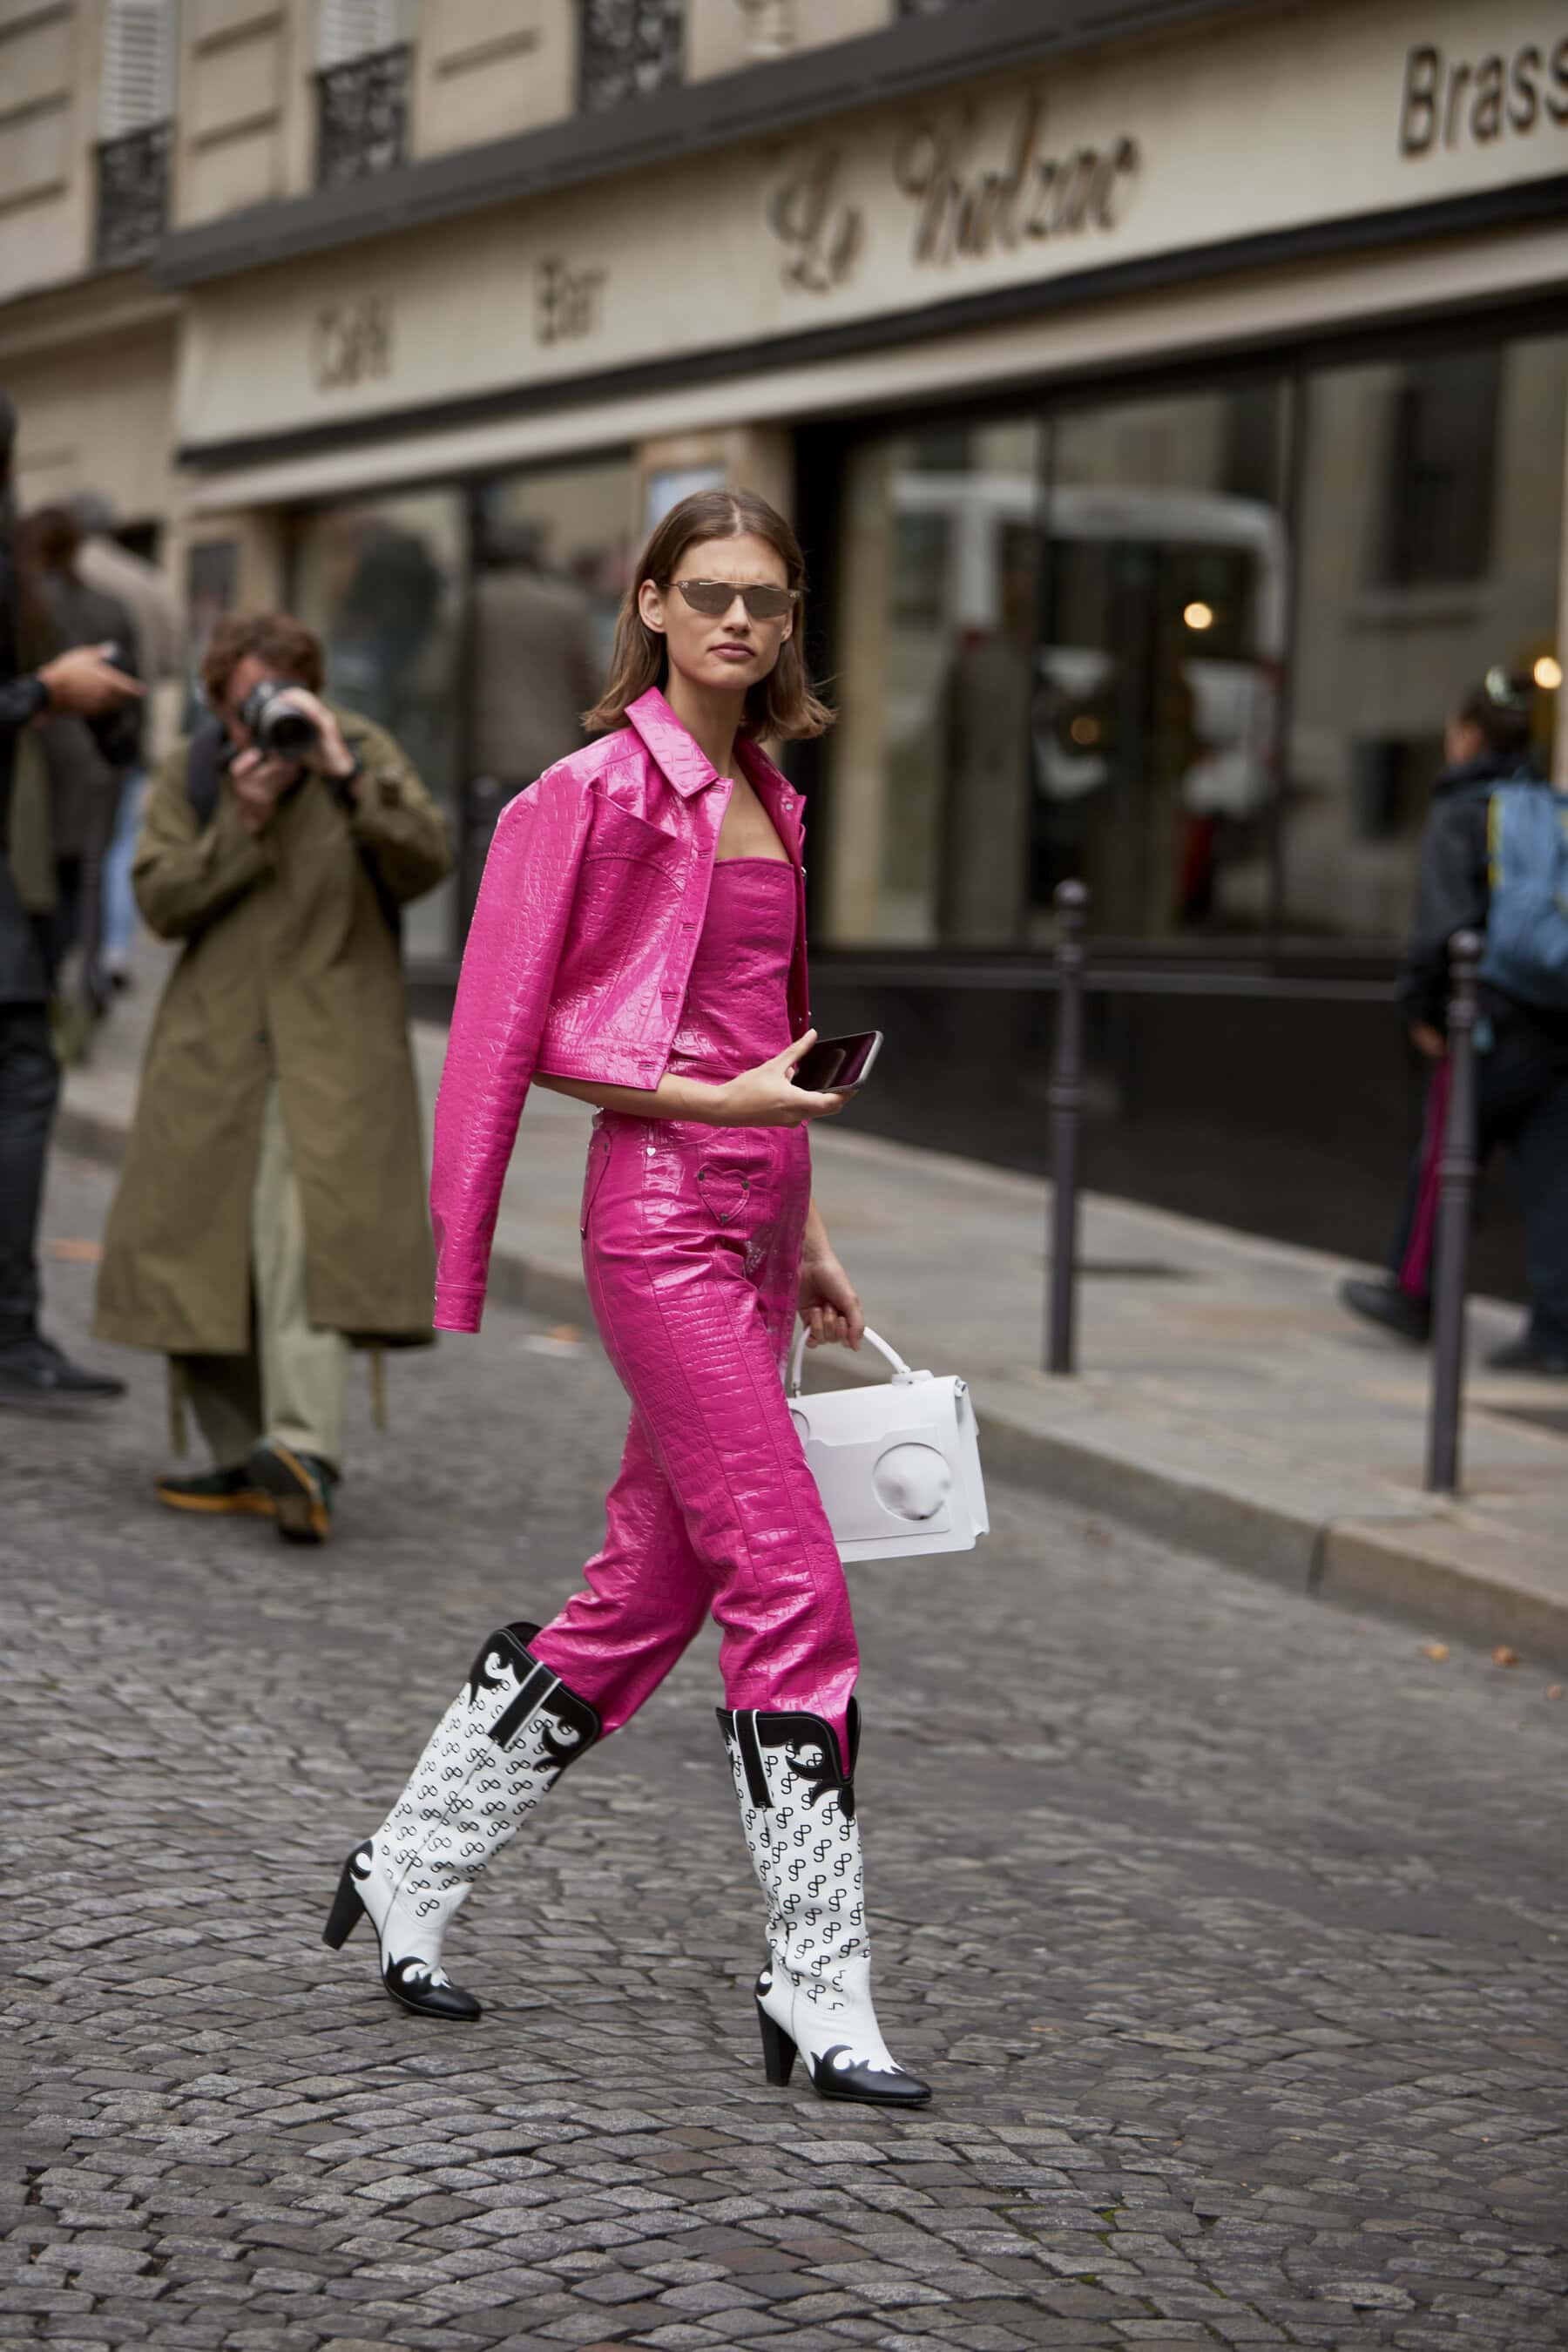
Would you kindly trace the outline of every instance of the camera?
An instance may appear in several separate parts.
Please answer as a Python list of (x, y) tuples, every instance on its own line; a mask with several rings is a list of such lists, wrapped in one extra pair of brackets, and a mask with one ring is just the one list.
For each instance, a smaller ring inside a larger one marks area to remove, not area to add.
[(309, 751), (318, 737), (314, 722), (285, 698), (291, 689), (286, 683), (276, 679), (261, 679), (251, 689), (238, 709), (238, 717), (261, 750), (281, 758), (298, 760)]

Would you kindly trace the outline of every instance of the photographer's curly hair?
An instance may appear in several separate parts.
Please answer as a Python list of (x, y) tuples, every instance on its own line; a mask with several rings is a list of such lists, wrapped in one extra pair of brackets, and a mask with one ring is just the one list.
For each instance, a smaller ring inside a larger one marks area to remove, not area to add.
[(224, 698), (232, 674), (240, 662), (253, 655), (279, 677), (320, 695), (324, 680), (324, 651), (320, 638), (301, 623), (286, 614), (265, 613), (225, 617), (216, 624), (203, 653), (200, 669), (201, 683), (208, 703), (216, 707)]

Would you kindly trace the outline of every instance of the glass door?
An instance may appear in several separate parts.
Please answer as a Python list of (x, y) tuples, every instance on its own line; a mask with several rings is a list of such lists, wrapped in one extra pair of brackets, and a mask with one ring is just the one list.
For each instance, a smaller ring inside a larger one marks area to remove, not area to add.
[(1052, 891), (1068, 875), (1089, 885), (1091, 928), (1104, 936), (1152, 942), (1194, 933), (1262, 933), (1269, 917), (1279, 705), (1288, 608), (1289, 548), (1285, 513), (1287, 393), (1278, 382), (1235, 390), (1160, 395), (1058, 414), (1048, 426), (1032, 720), (1033, 797), (1027, 877), (1030, 937), (1048, 938)]

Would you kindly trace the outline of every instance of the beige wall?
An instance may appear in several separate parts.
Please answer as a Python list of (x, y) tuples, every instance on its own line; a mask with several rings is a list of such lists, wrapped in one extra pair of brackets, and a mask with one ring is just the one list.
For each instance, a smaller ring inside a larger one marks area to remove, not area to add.
[(171, 315), (161, 321), (100, 329), (79, 339), (65, 335), (51, 348), (18, 352), (0, 336), (0, 376), (20, 412), (16, 459), (19, 497), (24, 509), (91, 487), (110, 496), (127, 521), (163, 520), (176, 500), (173, 443), (174, 320)]
[[(1280, 26), (1266, 15), (1249, 19), (1224, 44), (1152, 42), (1068, 62), (1049, 81), (994, 80), (945, 97), (880, 106), (793, 141), (757, 142), (601, 180), (201, 288), (190, 299), (181, 393), (183, 436), (196, 444), (353, 418), (837, 324), (1192, 248), (1425, 199), (1464, 197), (1563, 170), (1568, 124), (1413, 159), (1400, 155), (1396, 133), (1408, 33), (1424, 25), (1451, 41), (1467, 0), (1410, 0), (1407, 7), (1365, 11), (1352, 0), (1323, 0), (1290, 34), (1303, 52), (1300, 73), (1282, 73)], [(1084, 143), (1119, 173), (1118, 194), (1051, 227), (1052, 173)], [(1500, 40), (1543, 39), (1554, 15), (1552, 0), (1494, 0)], [(1065, 305), (1028, 329), (1037, 372), (1072, 331), (1079, 306)], [(994, 194), (1010, 171), (1028, 192), (1016, 217)], [(1322, 121), (1337, 122), (1332, 172), (1325, 171)]]
[(313, 131), (310, 104), (316, 18), (311, 0), (184, 0), (181, 26), (174, 212), (176, 226), (190, 226), (225, 213), (305, 192), (313, 168)]
[(68, 281), (89, 267), (92, 227), (91, 147), (96, 130), (101, 24), (100, 0), (62, 0), (48, 7), (35, 0), (0, 0), (0, 303), (37, 288)]
[(689, 0), (686, 49), (687, 79), (698, 80), (740, 68), (761, 58), (810, 48), (883, 29), (893, 20), (892, 0)]
[(509, 136), (562, 118), (572, 112), (575, 102), (576, 13), (571, 0), (426, 0), (417, 26), (412, 113), (412, 145), (415, 155), (425, 155)]

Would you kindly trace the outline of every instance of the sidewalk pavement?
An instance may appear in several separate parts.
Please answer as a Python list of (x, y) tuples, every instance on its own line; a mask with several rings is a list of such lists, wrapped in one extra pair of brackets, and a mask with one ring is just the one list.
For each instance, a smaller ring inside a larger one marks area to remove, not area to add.
[[(988, 1468), (1321, 1599), (1402, 1614), (1424, 1627), (1568, 1664), (1568, 1383), (1487, 1372), (1480, 1359), (1519, 1327), (1519, 1310), (1489, 1300), (1472, 1301), (1461, 1501), (1447, 1503), (1422, 1493), (1428, 1359), (1350, 1318), (1333, 1296), (1344, 1265), (1334, 1258), (1089, 1192), (1082, 1202), (1078, 1377), (1055, 1379), (1041, 1371), (1048, 1185), (980, 1163), (884, 1141), (856, 1130), (853, 1112), (814, 1129), (816, 1198), (875, 1326), (911, 1363), (970, 1379)], [(530, 1097), (496, 1231), (491, 1297), (587, 1324), (577, 1220), (588, 1111), (542, 1090)], [(70, 1074), (57, 1137), (63, 1147), (111, 1161), (121, 1156), (164, 954), (143, 948), (137, 987), (102, 1030), (90, 1064)], [(445, 1029), (421, 1022), (413, 1032), (423, 1095), (433, 1105), (445, 1047)], [(835, 1352), (816, 1361), (815, 1386), (875, 1374), (879, 1359)]]

